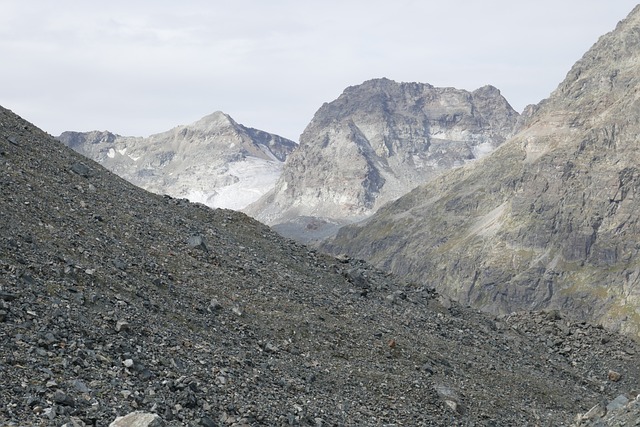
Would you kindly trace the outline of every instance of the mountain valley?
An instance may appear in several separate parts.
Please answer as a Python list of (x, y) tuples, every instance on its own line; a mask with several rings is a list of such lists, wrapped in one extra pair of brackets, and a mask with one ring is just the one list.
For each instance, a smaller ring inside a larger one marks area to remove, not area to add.
[(331, 257), (283, 238), (264, 225), (238, 212), (217, 209), (143, 191), (75, 152), (7, 110), (0, 107), (0, 188), (2, 192), (0, 251), (0, 425), (79, 426), (108, 425), (121, 416), (145, 418), (145, 426), (356, 425), (466, 426), (471, 425), (591, 425), (607, 416), (636, 414), (640, 404), (635, 396), (640, 378), (640, 346), (629, 338), (586, 323), (576, 323), (554, 311), (492, 317), (458, 305), (423, 284), (406, 283), (354, 259)]
[(321, 106), (299, 140), (301, 144), (236, 123), (229, 115), (218, 111), (196, 122), (145, 138), (125, 137), (108, 132), (66, 132), (55, 139), (4, 107), (0, 114), (0, 426), (128, 427), (227, 426), (512, 426), (629, 427), (640, 423), (640, 168), (640, 9), (639, 5), (614, 30), (599, 39), (548, 98), (518, 114), (492, 85), (470, 91), (376, 78), (346, 89), (337, 99)]

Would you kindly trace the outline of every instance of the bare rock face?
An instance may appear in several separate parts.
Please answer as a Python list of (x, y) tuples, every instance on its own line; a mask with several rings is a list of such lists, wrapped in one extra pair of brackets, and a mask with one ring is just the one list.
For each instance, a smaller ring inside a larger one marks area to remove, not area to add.
[(450, 88), (437, 88), (427, 84), (413, 83), (399, 83), (386, 79), (375, 79), (347, 89), (338, 99), (321, 107), (302, 135), (299, 149), (289, 158), (275, 189), (247, 209), (248, 213), (269, 224), (278, 224), (304, 217), (318, 217), (349, 222), (365, 218), (386, 203), (397, 198), (444, 171), (481, 157), (500, 145), (512, 132), (518, 116), (496, 88), (487, 86), (472, 92)]
[(545, 308), (558, 308), (640, 338), (640, 225), (636, 217), (640, 207), (640, 153), (638, 142), (640, 131), (640, 73), (640, 8), (636, 8), (614, 31), (602, 37), (575, 65), (550, 98), (527, 110), (520, 124), (520, 132), (485, 159), (442, 176), (383, 209), (363, 227), (343, 230), (330, 247), (337, 252), (346, 251), (423, 283), (429, 283), (460, 302), (498, 313)]
[(58, 139), (80, 153), (100, 163), (112, 171), (136, 185), (153, 192), (187, 199), (214, 207), (240, 209), (254, 201), (273, 187), (280, 174), (285, 159), (296, 146), (294, 142), (278, 136), (238, 124), (227, 114), (216, 112), (190, 125), (177, 127), (171, 130), (145, 138), (125, 137), (108, 132), (64, 132)]

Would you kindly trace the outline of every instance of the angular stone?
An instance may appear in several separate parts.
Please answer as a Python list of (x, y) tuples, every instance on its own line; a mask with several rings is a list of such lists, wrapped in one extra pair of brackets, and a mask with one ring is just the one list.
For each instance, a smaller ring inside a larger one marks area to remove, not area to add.
[(129, 323), (125, 320), (119, 320), (116, 322), (116, 326), (115, 328), (117, 332), (121, 332), (128, 331), (130, 328)]
[(608, 379), (613, 382), (617, 382), (621, 380), (622, 376), (621, 374), (613, 370), (609, 370), (608, 375)]
[(108, 427), (164, 427), (165, 425), (164, 421), (156, 414), (142, 412), (138, 411), (127, 414), (122, 417), (116, 418)]
[(14, 300), (17, 299), (18, 296), (16, 294), (9, 292), (0, 290), (0, 299), (9, 302)]
[(607, 412), (611, 412), (620, 409), (624, 407), (629, 403), (629, 399), (624, 395), (619, 395), (612, 401), (606, 406)]
[(114, 266), (118, 269), (124, 271), (127, 269), (127, 263), (123, 260), (119, 258), (116, 258), (112, 261)]
[(76, 162), (78, 163), (74, 163), (71, 167), (71, 170), (75, 173), (85, 178), (89, 178), (91, 175), (91, 169), (85, 164), (80, 162)]
[(198, 235), (194, 236), (193, 236), (188, 239), (187, 243), (190, 247), (202, 250), (206, 252), (208, 252), (208, 248), (206, 244), (205, 240), (202, 236)]
[(76, 379), (71, 382), (71, 383), (76, 390), (81, 393), (89, 393), (90, 391), (89, 387), (81, 380), (80, 379)]
[(200, 425), (204, 427), (217, 427), (217, 424), (211, 418), (207, 416), (203, 416), (200, 420)]

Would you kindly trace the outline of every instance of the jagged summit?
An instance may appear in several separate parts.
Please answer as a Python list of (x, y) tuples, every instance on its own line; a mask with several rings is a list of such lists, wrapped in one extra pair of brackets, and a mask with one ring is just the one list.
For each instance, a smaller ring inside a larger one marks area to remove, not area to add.
[(119, 136), (108, 132), (65, 132), (59, 138), (62, 142), (84, 155), (95, 160), (132, 183), (153, 192), (186, 198), (214, 207), (241, 209), (258, 198), (272, 188), (280, 174), (283, 162), (298, 144), (284, 138), (238, 124), (227, 114), (217, 111), (191, 124), (178, 126), (170, 130), (143, 138)]
[(573, 314), (640, 337), (640, 289), (639, 280), (640, 252), (637, 246), (640, 228), (636, 219), (640, 201), (637, 194), (640, 183), (640, 152), (638, 142), (640, 131), (640, 10), (638, 6), (614, 31), (602, 37), (575, 65), (550, 97), (527, 111), (519, 124), (520, 132), (483, 160), (445, 175), (403, 197), (371, 218), (366, 226), (344, 230), (333, 245), (335, 251), (345, 251), (424, 283), (432, 283), (441, 291), (464, 303), (497, 313), (546, 308), (557, 308)]
[(217, 111), (213, 113), (204, 117), (190, 125), (188, 127), (200, 129), (206, 131), (214, 131), (221, 127), (228, 126), (237, 127), (238, 125), (229, 115), (221, 111)]
[(348, 88), (335, 100), (322, 106), (302, 134), (299, 148), (290, 157), (274, 189), (246, 211), (269, 224), (288, 223), (303, 217), (318, 217), (344, 223), (365, 218), (389, 201), (398, 198), (416, 186), (429, 180), (443, 171), (483, 156), (502, 143), (511, 133), (519, 116), (496, 89), (488, 86), (472, 92), (450, 88), (438, 88), (424, 83), (399, 83), (386, 79), (374, 79)]

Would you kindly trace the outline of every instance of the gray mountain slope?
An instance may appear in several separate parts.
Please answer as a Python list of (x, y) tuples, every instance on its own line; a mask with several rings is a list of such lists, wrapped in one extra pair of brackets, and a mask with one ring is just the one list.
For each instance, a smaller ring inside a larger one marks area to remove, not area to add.
[(499, 145), (512, 133), (517, 121), (518, 115), (494, 87), (486, 86), (472, 92), (450, 88), (437, 88), (427, 84), (415, 83), (399, 83), (386, 79), (374, 79), (357, 86), (347, 88), (339, 98), (321, 107), (301, 136), (299, 148), (290, 156), (274, 189), (244, 211), (267, 224), (297, 223), (308, 216), (310, 224), (317, 218), (339, 223), (351, 222), (363, 219), (391, 200), (395, 199), (444, 171), (485, 155)]
[(213, 207), (240, 209), (254, 201), (273, 187), (281, 172), (282, 166), (287, 157), (297, 146), (293, 141), (236, 123), (228, 114), (216, 112), (192, 124), (178, 127), (146, 138), (121, 136), (108, 132), (65, 132), (57, 138), (80, 153), (96, 161), (132, 183), (155, 193), (181, 197)]
[(524, 114), (521, 131), (489, 156), (474, 164), (445, 174), (381, 210), (365, 226), (346, 229), (327, 247), (372, 261), (375, 265), (406, 276), (422, 284), (430, 284), (458, 301), (496, 313), (545, 308), (559, 308), (580, 318), (592, 320), (640, 338), (640, 225), (637, 220), (640, 209), (640, 149), (640, 8), (636, 8), (614, 31), (602, 37), (574, 66), (551, 96)]
[(358, 261), (333, 258), (290, 242), (246, 215), (145, 192), (77, 153), (0, 106), (0, 403), (0, 426), (106, 426), (117, 417), (136, 411), (156, 414), (166, 426), (261, 425), (315, 425), (376, 426), (565, 425), (601, 401), (608, 402), (634, 389), (640, 381), (640, 347), (628, 338), (584, 323), (574, 323), (550, 311), (495, 318), (454, 304), (424, 287), (411, 286)]

